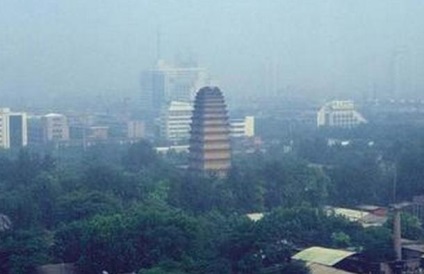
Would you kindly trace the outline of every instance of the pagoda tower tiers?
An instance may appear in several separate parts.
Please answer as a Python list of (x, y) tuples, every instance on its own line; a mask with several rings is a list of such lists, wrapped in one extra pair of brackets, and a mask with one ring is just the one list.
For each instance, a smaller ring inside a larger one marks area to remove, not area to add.
[(228, 115), (224, 98), (218, 87), (204, 87), (197, 92), (194, 104), (190, 136), (189, 163), (189, 169), (193, 174), (216, 175), (220, 177), (225, 177), (231, 165), (231, 159), (230, 130), (229, 126)]

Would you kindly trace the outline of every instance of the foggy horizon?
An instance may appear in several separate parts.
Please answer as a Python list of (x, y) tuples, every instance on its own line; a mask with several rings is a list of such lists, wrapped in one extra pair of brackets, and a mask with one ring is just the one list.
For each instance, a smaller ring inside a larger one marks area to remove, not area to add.
[(244, 95), (274, 96), (288, 93), (321, 97), (358, 97), (362, 95), (420, 97), (424, 86), (424, 80), (420, 76), (424, 70), (424, 16), (424, 3), (418, 0), (398, 1), (353, 1), (349, 0), (297, 1), (293, 0), (279, 1), (189, 1), (95, 1), (3, 0), (0, 11), (0, 63), (2, 70), (0, 77), (0, 94), (6, 98), (21, 98), (43, 96), (53, 98), (103, 94), (110, 95), (137, 96), (141, 91), (139, 81), (141, 70), (154, 68), (158, 58), (172, 64), (180, 60), (195, 60), (201, 67), (205, 67), (228, 97), (240, 97)]

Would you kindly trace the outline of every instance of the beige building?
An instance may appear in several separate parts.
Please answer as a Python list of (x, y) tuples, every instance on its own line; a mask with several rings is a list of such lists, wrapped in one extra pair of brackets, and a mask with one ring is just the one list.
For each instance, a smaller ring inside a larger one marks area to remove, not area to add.
[(60, 141), (68, 141), (70, 137), (69, 136), (69, 127), (67, 118), (65, 115), (53, 113), (51, 113), (42, 117), (43, 125), (43, 129), (44, 141), (50, 142), (51, 141), (55, 142)]
[(230, 136), (235, 138), (246, 137), (254, 137), (255, 133), (255, 120), (254, 116), (247, 116), (243, 119), (234, 119), (230, 120)]

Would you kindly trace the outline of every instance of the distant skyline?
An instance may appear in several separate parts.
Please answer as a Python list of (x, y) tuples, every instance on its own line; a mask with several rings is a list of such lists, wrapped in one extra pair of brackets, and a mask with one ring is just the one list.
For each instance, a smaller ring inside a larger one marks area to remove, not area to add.
[(353, 97), (365, 94), (415, 96), (423, 94), (424, 84), (424, 2), (420, 0), (397, 1), (393, 0), (284, 0), (278, 1), (240, 0), (178, 0), (149, 1), (145, 0), (2, 0), (0, 10), (0, 98), (20, 98), (40, 96), (47, 98), (88, 94), (94, 97), (98, 94), (117, 95), (136, 95), (140, 90), (139, 79), (141, 71), (155, 66), (158, 55), (157, 37), (160, 33), (160, 58), (172, 63), (178, 59), (194, 59), (200, 65), (208, 69), (213, 79), (217, 79), (223, 92), (229, 97), (258, 94), (273, 95), (283, 92), (330, 97)]

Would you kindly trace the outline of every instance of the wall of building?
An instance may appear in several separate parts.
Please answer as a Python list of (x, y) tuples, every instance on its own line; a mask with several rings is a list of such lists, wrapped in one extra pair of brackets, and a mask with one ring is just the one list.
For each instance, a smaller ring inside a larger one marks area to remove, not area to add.
[(175, 101), (171, 101), (162, 111), (160, 121), (160, 135), (161, 139), (176, 143), (181, 142), (188, 141), (190, 134), (190, 128), (192, 115), (193, 111), (193, 107), (191, 103), (185, 102)]
[(27, 117), (26, 113), (11, 112), (9, 108), (2, 108), (0, 111), (0, 148), (6, 149), (19, 147), (26, 146), (28, 142), (27, 121)]
[(68, 141), (70, 138), (69, 128), (68, 121), (66, 116), (61, 114), (48, 114), (42, 117), (43, 124), (44, 138), (46, 142), (50, 142), (52, 141), (56, 142), (61, 141)]
[(243, 119), (234, 119), (230, 120), (230, 136), (234, 138), (247, 137), (254, 137), (255, 133), (255, 120), (254, 116), (247, 116)]

